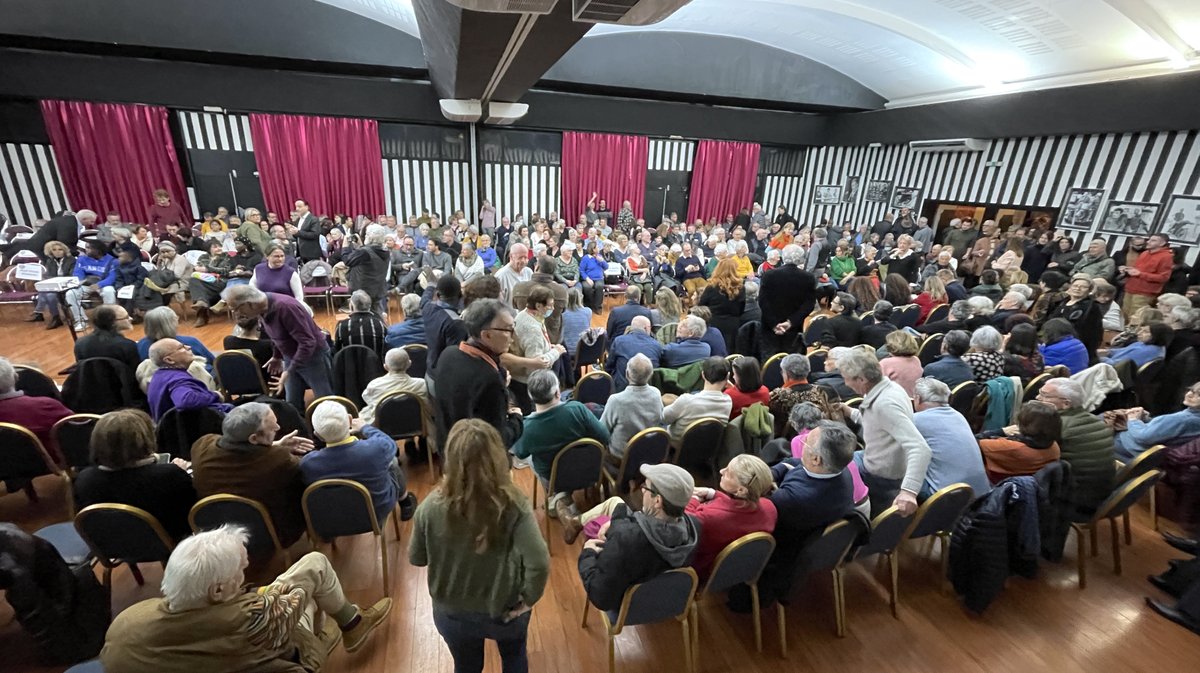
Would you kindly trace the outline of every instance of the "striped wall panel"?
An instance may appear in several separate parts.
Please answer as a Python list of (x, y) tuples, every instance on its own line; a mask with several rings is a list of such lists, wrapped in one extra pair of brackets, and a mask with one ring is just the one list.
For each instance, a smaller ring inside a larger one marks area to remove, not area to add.
[[(807, 156), (803, 193), (796, 213), (800, 222), (815, 222), (826, 217), (836, 224), (848, 219), (856, 224), (874, 222), (881, 218), (888, 205), (861, 200), (869, 180), (892, 180), (895, 186), (921, 187), (923, 200), (952, 201), (967, 204), (991, 204), (1061, 208), (1070, 187), (1105, 189), (1104, 201), (1141, 201), (1166, 204), (1172, 194), (1200, 194), (1200, 141), (1197, 130), (1103, 134), (997, 139), (982, 153), (917, 153), (902, 145), (874, 147), (814, 147)], [(859, 201), (822, 207), (811, 202), (815, 185), (844, 184), (848, 175), (862, 178)], [(1107, 236), (1116, 250), (1124, 244), (1124, 237)], [(1079, 232), (1081, 238), (1089, 238), (1089, 232)]]
[[(561, 209), (561, 168), (557, 166), (514, 164), (484, 163), (480, 197), (489, 199), (497, 209), (497, 217), (512, 217), (521, 213), (527, 222), (533, 212), (547, 218), (549, 213), (558, 213)], [(575, 220), (560, 213), (569, 223)]]
[(254, 151), (248, 115), (183, 111), (177, 113), (183, 136), (184, 144), (187, 149), (237, 151)]
[(692, 172), (696, 144), (692, 141), (651, 139), (649, 143), (649, 158), (648, 169), (653, 170)]
[(477, 207), (478, 200), (471, 192), (470, 164), (466, 162), (407, 159), (382, 159), (387, 212), (395, 215), (402, 223), (410, 216), (420, 216), (422, 207), (438, 213), (444, 218), (461, 209), (467, 214), (469, 221), (474, 222), (477, 216), (471, 212)]
[(798, 176), (765, 175), (760, 177), (762, 192), (759, 202), (772, 220), (775, 216), (776, 208), (781, 205), (785, 207), (788, 213), (799, 213), (801, 198), (804, 191), (803, 178)]
[(6, 215), (11, 223), (31, 226), (36, 220), (48, 218), (55, 212), (69, 208), (59, 173), (52, 147), (47, 144), (3, 143), (0, 147), (0, 214)]

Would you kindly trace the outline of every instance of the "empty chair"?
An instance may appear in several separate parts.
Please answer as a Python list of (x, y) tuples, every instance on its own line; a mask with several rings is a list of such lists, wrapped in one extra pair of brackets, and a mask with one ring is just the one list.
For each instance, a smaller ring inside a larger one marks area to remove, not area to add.
[[(548, 549), (552, 550), (549, 541), (550, 518), (548, 511), (552, 494), (563, 492), (569, 493), (592, 487), (599, 487), (603, 478), (603, 468), (605, 447), (598, 441), (590, 438), (583, 438), (572, 442), (557, 452), (552, 463), (551, 472), (547, 487), (547, 511), (544, 521), (544, 533)], [(537, 509), (537, 495), (541, 481), (535, 477), (533, 481), (532, 508)]]
[(1107, 519), (1110, 524), (1114, 570), (1114, 574), (1121, 574), (1120, 540), (1117, 523), (1117, 518), (1125, 515), (1131, 506), (1145, 496), (1146, 492), (1153, 489), (1164, 473), (1162, 470), (1152, 470), (1116, 486), (1114, 490), (1097, 508), (1095, 513), (1088, 521), (1071, 523), (1077, 539), (1077, 563), (1079, 586), (1080, 590), (1086, 588), (1086, 578), (1085, 531), (1091, 534), (1091, 555), (1097, 555), (1096, 530), (1099, 522)]
[(378, 402), (376, 409), (375, 426), (394, 440), (416, 441), (419, 448), (424, 448), (430, 467), (432, 481), (436, 482), (438, 469), (429, 437), (432, 428), (428, 427), (427, 420), (428, 416), (427, 403), (419, 397), (406, 392), (395, 392), (387, 395)]
[(31, 366), (13, 365), (15, 371), (17, 375), (15, 389), (24, 392), (27, 396), (38, 397), (49, 397), (60, 400), (60, 391), (52, 379), (39, 369)]
[(291, 564), (289, 558), (281, 544), (270, 514), (260, 502), (231, 494), (216, 494), (202, 499), (193, 506), (189, 514), (189, 524), (194, 532), (214, 529), (226, 524), (235, 524), (246, 529), (248, 534), (247, 551), (252, 564), (264, 563), (282, 554), (285, 567)]
[(867, 542), (856, 551), (856, 559), (878, 554), (886, 558), (890, 576), (890, 604), (893, 616), (898, 618), (898, 592), (899, 546), (913, 522), (911, 516), (905, 516), (893, 505), (875, 517), (871, 524), (870, 534)]
[(75, 518), (76, 529), (100, 564), (104, 567), (103, 584), (110, 587), (112, 569), (123, 563), (128, 563), (138, 583), (143, 585), (144, 581), (136, 566), (139, 563), (158, 563), (165, 567), (173, 547), (171, 540), (157, 519), (146, 511), (127, 505), (111, 503), (102, 503), (83, 508)]
[(1165, 366), (1165, 359), (1159, 358), (1149, 361), (1138, 368), (1134, 378), (1134, 391), (1138, 406), (1145, 408), (1151, 408), (1156, 402), (1156, 394), (1159, 389), (1162, 376)]
[[(774, 390), (783, 386), (783, 377), (781, 367), (781, 360), (789, 354), (783, 351), (772, 356), (762, 365), (761, 373), (762, 377), (762, 384), (769, 390)], [(822, 369), (824, 364), (822, 360)]]
[[(39, 476), (50, 475), (58, 476), (63, 482), (67, 503), (67, 518), (74, 514), (72, 485), (70, 476), (61, 466), (57, 465), (40, 441), (31, 431), (22, 426), (9, 423), (0, 423), (0, 481), (10, 481), (26, 483)], [(25, 485), (25, 491), (31, 501), (38, 502), (37, 495), (31, 484)]]
[(203, 436), (210, 434), (221, 434), (224, 415), (208, 406), (200, 408), (183, 410), (172, 408), (160, 419), (156, 427), (156, 437), (159, 450), (170, 454), (175, 457), (191, 461), (191, 446)]
[(699, 481), (710, 482), (716, 474), (717, 470), (716, 462), (722, 447), (727, 421), (709, 418), (696, 421), (687, 427), (680, 441), (679, 449), (676, 455), (675, 464), (685, 468)]
[(384, 375), (385, 371), (379, 354), (367, 346), (355, 344), (343, 347), (333, 358), (332, 383), (335, 394), (350, 399), (358, 409), (365, 406), (362, 396), (362, 392), (372, 380)]
[[(801, 552), (794, 571), (793, 590), (803, 584), (803, 580), (812, 573), (829, 570), (832, 574), (835, 617), (835, 631), (838, 638), (845, 637), (845, 615), (842, 567), (853, 544), (861, 532), (860, 527), (845, 519), (828, 525), (821, 535), (805, 546)], [(777, 604), (777, 616), (782, 656), (787, 657), (786, 624), (786, 603), (791, 601), (779, 600)]]
[(605, 477), (608, 482), (610, 494), (614, 493), (623, 495), (629, 492), (629, 483), (640, 479), (640, 467), (645, 464), (658, 464), (666, 461), (669, 454), (669, 434), (664, 428), (654, 427), (644, 429), (635, 434), (628, 442), (619, 466), (613, 467), (611, 463), (605, 463)]
[(661, 325), (655, 334), (656, 339), (661, 343), (666, 344), (673, 343), (676, 339), (678, 323), (676, 322), (672, 322)]
[(936, 535), (941, 542), (941, 577), (947, 577), (949, 568), (949, 547), (950, 535), (962, 514), (974, 499), (974, 493), (970, 486), (964, 483), (955, 483), (938, 490), (921, 504), (904, 539), (916, 539)]
[(219, 391), (229, 400), (240, 397), (252, 397), (269, 394), (268, 388), (261, 369), (261, 364), (249, 353), (230, 349), (217, 355), (214, 361), (214, 375)]
[[(331, 542), (338, 537), (372, 533), (379, 543), (385, 596), (390, 596), (389, 565), (389, 548), (383, 528), (386, 523), (378, 521), (369, 491), (361, 483), (344, 479), (323, 479), (310, 484), (303, 493), (302, 506), (310, 540), (314, 548), (321, 542)], [(398, 515), (394, 510), (388, 515), (392, 519), (397, 541), (401, 536)]]
[(915, 327), (916, 323), (919, 318), (920, 308), (918, 304), (907, 304), (896, 308), (891, 317), (890, 321), (899, 328), (910, 327)]
[(825, 369), (825, 363), (829, 352), (828, 349), (823, 348), (819, 348), (808, 354), (811, 372), (823, 372)]
[(97, 357), (79, 361), (74, 371), (67, 377), (62, 390), (62, 402), (75, 412), (103, 414), (116, 409), (128, 407), (146, 408), (146, 400), (130, 368), (121, 361), (111, 358)]
[[(1123, 464), (1118, 461), (1118, 470), (1114, 477), (1113, 484), (1119, 486), (1140, 476), (1150, 471), (1161, 468), (1166, 458), (1166, 447), (1160, 444), (1151, 447), (1141, 453), (1128, 463)], [(1159, 530), (1156, 491), (1152, 487), (1149, 491), (1149, 503), (1154, 531)], [(1131, 530), (1128, 510), (1123, 516), (1126, 543), (1131, 544)]]
[(918, 357), (923, 367), (928, 365), (936, 360), (941, 355), (941, 348), (945, 335), (943, 334), (935, 334), (926, 337), (920, 346), (918, 353)]
[(411, 363), (408, 372), (409, 375), (414, 378), (425, 378), (427, 372), (428, 358), (428, 347), (423, 344), (410, 344), (403, 347), (405, 351), (409, 354)]
[(604, 371), (596, 370), (589, 372), (581, 377), (577, 383), (572, 393), (572, 399), (584, 403), (594, 403), (602, 406), (607, 403), (614, 390), (614, 384), (612, 376)]
[(66, 468), (78, 470), (91, 465), (90, 450), (90, 442), (91, 436), (97, 422), (102, 416), (95, 414), (75, 414), (59, 419), (51, 429), (51, 435), (63, 456)]
[(351, 416), (357, 418), (359, 411), (359, 407), (351, 400), (341, 396), (333, 395), (318, 398), (309, 403), (306, 409), (305, 418), (311, 427), (312, 416), (317, 406), (321, 403), (327, 401), (332, 401), (337, 402), (343, 406)]
[(705, 595), (726, 593), (735, 586), (746, 584), (750, 590), (756, 651), (762, 652), (762, 639), (761, 616), (757, 583), (776, 546), (774, 537), (769, 533), (758, 532), (745, 535), (727, 545), (716, 558), (707, 582), (692, 604), (692, 639), (694, 653), (699, 654), (699, 602)]
[[(698, 582), (697, 575), (693, 569), (687, 567), (668, 571), (650, 580), (633, 586), (626, 590), (619, 610), (600, 612), (606, 631), (609, 672), (615, 672), (615, 648), (614, 639), (625, 627), (659, 622), (674, 618), (681, 623), (684, 646), (685, 670), (692, 673), (695, 669), (691, 634), (689, 628), (689, 616)], [(586, 629), (589, 604), (586, 595), (581, 625)]]
[(602, 333), (598, 336), (593, 344), (588, 345), (582, 337), (579, 339), (572, 364), (573, 369), (576, 373), (576, 377), (583, 377), (586, 367), (600, 363), (602, 357), (605, 351), (607, 344), (607, 335)]

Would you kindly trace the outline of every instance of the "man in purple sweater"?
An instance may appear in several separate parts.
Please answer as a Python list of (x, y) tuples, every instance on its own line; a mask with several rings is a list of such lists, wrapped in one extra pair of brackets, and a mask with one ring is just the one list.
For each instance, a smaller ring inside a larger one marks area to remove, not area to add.
[(267, 364), (268, 371), (280, 378), (273, 391), (276, 396), (283, 390), (286, 400), (304, 413), (304, 392), (310, 388), (316, 398), (332, 395), (332, 363), (328, 341), (305, 307), (292, 297), (273, 293), (264, 293), (248, 284), (226, 288), (223, 299), (238, 321), (259, 319), (274, 348), (274, 356)]
[(223, 413), (232, 409), (232, 405), (223, 402), (221, 395), (208, 389), (202, 382), (191, 376), (187, 370), (195, 357), (190, 346), (172, 338), (163, 338), (150, 345), (149, 358), (158, 368), (154, 373), (148, 386), (147, 395), (152, 416), (156, 423), (172, 408), (185, 410), (209, 407)]

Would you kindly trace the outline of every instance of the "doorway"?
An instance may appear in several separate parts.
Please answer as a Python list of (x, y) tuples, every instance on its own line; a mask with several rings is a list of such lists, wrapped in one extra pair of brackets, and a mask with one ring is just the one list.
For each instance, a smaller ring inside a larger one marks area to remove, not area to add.
[(684, 171), (670, 171), (648, 170), (643, 216), (648, 225), (655, 226), (668, 218), (672, 212), (678, 213), (681, 221), (686, 218), (691, 173)]

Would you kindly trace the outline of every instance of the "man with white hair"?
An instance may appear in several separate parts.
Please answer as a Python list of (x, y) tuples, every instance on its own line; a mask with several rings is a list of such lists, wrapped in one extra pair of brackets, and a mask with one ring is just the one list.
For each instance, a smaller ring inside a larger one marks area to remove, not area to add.
[(614, 386), (617, 391), (623, 390), (627, 384), (626, 373), (628, 364), (637, 354), (645, 357), (651, 364), (652, 369), (659, 366), (664, 346), (652, 335), (650, 319), (645, 316), (638, 316), (633, 319), (627, 332), (613, 339), (608, 349), (608, 358), (604, 368), (614, 378)]
[(421, 296), (413, 293), (402, 295), (400, 303), (404, 318), (400, 323), (396, 323), (389, 327), (385, 335), (385, 345), (390, 348), (397, 348), (412, 344), (426, 344), (426, 334), (421, 307)]
[(26, 428), (35, 434), (56, 462), (61, 462), (61, 454), (51, 434), (52, 427), (61, 419), (72, 414), (71, 410), (66, 407), (59, 401), (51, 397), (29, 396), (16, 388), (18, 374), (8, 358), (0, 357), (0, 422), (17, 424)]
[(408, 371), (411, 365), (411, 358), (407, 351), (398, 347), (387, 351), (384, 361), (387, 373), (371, 381), (363, 391), (362, 396), (365, 404), (360, 413), (360, 419), (367, 424), (374, 424), (378, 404), (386, 396), (397, 393), (407, 393), (423, 400), (426, 404), (426, 410), (430, 415), (426, 417), (427, 428), (432, 428), (431, 401), (428, 395), (426, 381), (422, 378), (416, 378), (409, 375)]
[(389, 233), (387, 227), (376, 224), (367, 226), (363, 246), (343, 253), (342, 261), (348, 269), (347, 281), (350, 291), (363, 291), (369, 296), (371, 308), (382, 315), (386, 315), (387, 287), (391, 264), (391, 252), (384, 247)]
[(911, 399), (901, 386), (883, 375), (875, 355), (860, 349), (853, 349), (836, 361), (847, 386), (863, 397), (860, 410), (865, 449), (854, 454), (861, 476), (870, 491), (872, 515), (877, 515), (889, 506), (894, 505), (906, 516), (916, 511), (918, 494), (923, 487), (930, 458), (930, 447), (914, 425)]
[(416, 507), (416, 496), (407, 492), (405, 475), (397, 459), (395, 441), (374, 426), (360, 419), (353, 419), (342, 404), (331, 400), (320, 403), (312, 413), (313, 432), (325, 442), (325, 447), (308, 453), (301, 458), (299, 468), (306, 486), (324, 479), (347, 479), (362, 484), (370, 493), (377, 520), (382, 528), (386, 523), (388, 517), (399, 503), (401, 520), (410, 520)]
[(74, 251), (79, 241), (80, 233), (95, 226), (97, 215), (93, 210), (83, 209), (73, 214), (69, 212), (54, 218), (45, 223), (28, 238), (12, 242), (4, 248), (6, 259), (17, 252), (23, 250), (31, 250), (40, 255), (49, 241), (58, 241), (66, 245), (68, 249)]
[(249, 561), (246, 545), (250, 536), (244, 528), (227, 525), (186, 538), (173, 551), (164, 570), (161, 588), (164, 597), (144, 600), (119, 613), (109, 629), (99, 658), (105, 670), (126, 673), (192, 673), (198, 671), (320, 671), (340, 640), (348, 653), (360, 649), (374, 630), (387, 618), (392, 606), (391, 598), (384, 598), (365, 610), (347, 601), (339, 578), (325, 555), (314, 551), (304, 556), (270, 584), (255, 591), (242, 589)]
[(912, 422), (930, 447), (930, 460), (923, 487), (918, 495), (918, 500), (924, 500), (942, 488), (958, 483), (966, 483), (972, 488), (974, 497), (978, 498), (990, 492), (991, 488), (977, 442), (966, 418), (949, 404), (951, 390), (948, 385), (936, 379), (926, 377), (916, 380), (914, 387), (916, 412)]
[(702, 340), (708, 330), (705, 321), (695, 316), (687, 316), (679, 321), (676, 333), (676, 341), (667, 345), (663, 348), (660, 363), (663, 368), (678, 368), (708, 358), (712, 353), (711, 346)]
[(1005, 323), (1009, 317), (1023, 312), (1025, 301), (1024, 295), (1019, 292), (1009, 290), (997, 303), (994, 310), (989, 317), (991, 324), (997, 329), (1003, 332)]
[(531, 280), (533, 272), (528, 268), (529, 256), (529, 249), (525, 244), (517, 243), (510, 246), (507, 252), (509, 262), (493, 275), (500, 284), (500, 300), (510, 308), (513, 308), (512, 291), (519, 283)]
[(655, 366), (646, 355), (638, 353), (628, 360), (623, 377), (629, 384), (621, 391), (611, 396), (606, 403), (600, 420), (610, 434), (609, 457), (614, 464), (619, 465), (630, 438), (642, 429), (663, 426), (663, 406), (661, 392), (648, 384)]
[(1071, 379), (1060, 377), (1047, 380), (1035, 398), (1052, 406), (1058, 411), (1062, 424), (1060, 447), (1060, 458), (1071, 465), (1072, 477), (1075, 484), (1072, 497), (1076, 517), (1088, 517), (1112, 490), (1115, 472), (1114, 432), (1100, 417), (1089, 413), (1083, 408), (1084, 392), (1080, 383)]
[(388, 327), (375, 310), (379, 305), (366, 291), (359, 289), (352, 292), (349, 303), (350, 315), (344, 320), (338, 321), (334, 330), (333, 349), (334, 354), (348, 346), (355, 345), (366, 346), (380, 356), (387, 351), (385, 341)]
[(800, 268), (804, 261), (804, 251), (799, 245), (789, 244), (783, 248), (781, 256), (782, 266), (768, 271), (762, 275), (759, 292), (759, 304), (762, 315), (762, 337), (765, 356), (788, 351), (802, 331), (804, 322), (815, 306), (817, 282), (814, 275)]
[(224, 402), (220, 394), (211, 390), (187, 371), (193, 364), (194, 356), (190, 346), (173, 338), (163, 338), (150, 345), (149, 360), (158, 368), (152, 375), (147, 391), (147, 396), (151, 415), (157, 423), (171, 408), (183, 411), (208, 407), (222, 413), (232, 410), (232, 405)]

